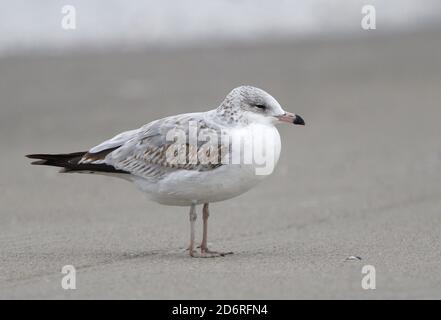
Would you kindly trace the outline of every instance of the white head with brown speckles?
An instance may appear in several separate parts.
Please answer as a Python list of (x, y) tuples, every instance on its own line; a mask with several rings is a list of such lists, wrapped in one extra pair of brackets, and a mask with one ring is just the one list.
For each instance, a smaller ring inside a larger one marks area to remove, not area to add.
[(216, 113), (227, 123), (231, 125), (242, 124), (240, 125), (245, 125), (253, 123), (271, 124), (273, 125), (279, 122), (290, 122), (296, 124), (304, 124), (303, 119), (300, 117), (288, 112), (284, 111), (276, 99), (262, 89), (250, 86), (241, 86), (234, 89), (229, 93), (221, 104), (216, 110)]

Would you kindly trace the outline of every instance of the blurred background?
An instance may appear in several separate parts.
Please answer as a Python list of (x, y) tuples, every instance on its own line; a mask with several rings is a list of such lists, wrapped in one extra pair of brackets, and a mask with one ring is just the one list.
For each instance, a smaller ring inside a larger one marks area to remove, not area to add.
[[(214, 0), (209, 2), (202, 0), (177, 1), (169, 0), (123, 1), (119, 0), (99, 1), (89, 1), (85, 0), (65, 1), (56, 0), (35, 2), (26, 0), (6, 1), (2, 0), (0, 15), (0, 52), (4, 54), (12, 54), (37, 51), (47, 53), (73, 51), (81, 51), (87, 48), (93, 50), (130, 50), (148, 48), (211, 46), (221, 47), (227, 44), (252, 44), (258, 42), (290, 41), (320, 36), (346, 37), (360, 35), (361, 8), (365, 5), (373, 5), (377, 11), (378, 21), (378, 33), (403, 32), (433, 26), (440, 25), (441, 5), (437, 0), (388, 0), (356, 1), (338, 0), (331, 1), (321, 0), (298, 1), (278, 0), (272, 1), (256, 0)], [(75, 32), (67, 32), (60, 27), (62, 6), (71, 5), (76, 9), (77, 27)]]
[[(441, 2), (433, 0), (346, 1), (342, 0), (272, 1), (193, 0), (179, 1), (0, 1), (0, 237), (0, 298), (187, 298), (250, 299), (339, 298), (441, 298), (441, 104)], [(190, 259), (184, 249), (188, 241), (188, 208), (159, 206), (146, 200), (134, 187), (112, 178), (58, 173), (54, 168), (31, 167), (24, 154), (83, 151), (118, 133), (169, 115), (214, 109), (231, 89), (242, 84), (254, 85), (269, 92), (288, 110), (302, 115), (308, 125), (304, 128), (281, 127), (282, 155), (275, 173), (259, 186), (237, 199), (211, 205), (210, 239), (213, 249), (234, 250), (235, 256), (209, 260)], [(74, 265), (78, 271), (77, 290), (64, 291), (60, 286), (62, 265)], [(361, 289), (361, 268), (368, 263), (377, 269), (377, 290)], [(366, 30), (361, 27), (363, 5), (372, 5), (376, 10), (376, 30)], [(62, 7), (68, 5), (75, 7), (76, 30), (62, 29)], [(361, 260), (345, 260), (350, 256), (359, 256)]]

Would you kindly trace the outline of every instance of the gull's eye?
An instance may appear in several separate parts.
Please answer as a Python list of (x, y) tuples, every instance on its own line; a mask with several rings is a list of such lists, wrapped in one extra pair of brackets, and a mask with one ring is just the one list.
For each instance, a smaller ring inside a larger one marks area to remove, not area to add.
[(257, 104), (254, 106), (256, 107), (263, 110), (267, 108), (266, 107), (265, 105)]

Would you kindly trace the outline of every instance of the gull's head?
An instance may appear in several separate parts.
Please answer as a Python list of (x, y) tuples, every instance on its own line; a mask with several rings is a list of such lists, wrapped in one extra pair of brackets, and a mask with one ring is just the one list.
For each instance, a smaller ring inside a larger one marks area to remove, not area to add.
[(252, 86), (241, 86), (232, 90), (218, 108), (217, 112), (226, 119), (229, 123), (240, 122), (251, 123), (274, 124), (272, 125), (282, 122), (286, 122), (295, 124), (304, 125), (303, 119), (299, 116), (284, 110), (275, 98), (263, 90)]

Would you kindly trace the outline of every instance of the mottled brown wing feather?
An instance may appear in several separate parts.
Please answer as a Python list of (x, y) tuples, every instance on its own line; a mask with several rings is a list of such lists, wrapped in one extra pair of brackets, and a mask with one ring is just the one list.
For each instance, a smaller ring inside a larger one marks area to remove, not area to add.
[[(107, 154), (103, 153), (88, 154), (85, 160), (100, 161), (113, 165), (117, 169), (126, 171), (138, 176), (152, 179), (157, 179), (170, 172), (178, 170), (194, 170), (201, 171), (214, 170), (223, 165), (221, 159), (227, 155), (228, 146), (222, 145), (219, 140), (215, 144), (209, 145), (203, 141), (198, 143), (196, 148), (190, 146), (188, 142), (189, 128), (190, 121), (194, 121), (199, 130), (204, 129), (214, 130), (220, 138), (220, 129), (213, 126), (210, 127), (200, 114), (195, 114), (180, 115), (155, 121), (141, 128), (136, 135), (124, 143)], [(175, 141), (166, 141), (167, 132), (174, 129), (179, 129), (186, 133), (186, 142), (178, 145)], [(174, 157), (169, 156), (176, 150), (181, 157), (179, 160), (185, 155), (185, 161), (179, 161)], [(201, 159), (202, 153), (205, 153), (205, 158)]]

